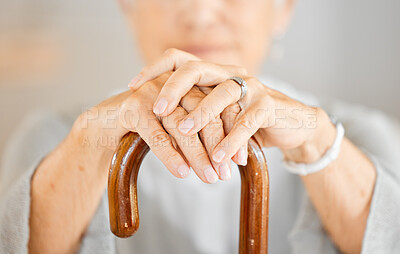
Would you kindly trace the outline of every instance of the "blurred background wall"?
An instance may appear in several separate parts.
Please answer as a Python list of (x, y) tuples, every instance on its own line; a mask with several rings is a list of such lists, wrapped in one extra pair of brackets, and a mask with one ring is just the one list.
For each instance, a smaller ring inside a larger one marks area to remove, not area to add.
[[(113, 90), (125, 88), (130, 79), (139, 71), (142, 64), (134, 47), (115, 0), (0, 0), (0, 153), (2, 153), (6, 141), (19, 121), (31, 110), (44, 107), (58, 110), (74, 105), (83, 109), (95, 104), (103, 99)], [(264, 72), (271, 74), (301, 88), (319, 95), (333, 96), (348, 101), (365, 104), (382, 110), (400, 119), (400, 101), (397, 97), (400, 93), (400, 0), (298, 0), (296, 11), (290, 28), (283, 39), (275, 42), (273, 57), (264, 65)]]

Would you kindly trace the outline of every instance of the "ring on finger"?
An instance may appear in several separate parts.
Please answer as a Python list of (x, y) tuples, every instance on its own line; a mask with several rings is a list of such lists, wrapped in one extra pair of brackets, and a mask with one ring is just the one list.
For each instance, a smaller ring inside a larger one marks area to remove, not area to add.
[(232, 80), (236, 82), (241, 88), (241, 94), (239, 100), (243, 99), (244, 97), (247, 93), (248, 88), (247, 85), (246, 81), (239, 77), (235, 76), (231, 77), (227, 80)]

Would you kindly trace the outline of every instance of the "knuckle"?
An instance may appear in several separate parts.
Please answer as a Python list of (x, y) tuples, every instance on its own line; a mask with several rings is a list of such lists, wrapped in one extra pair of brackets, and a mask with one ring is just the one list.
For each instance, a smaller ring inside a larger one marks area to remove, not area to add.
[(135, 130), (138, 124), (139, 116), (139, 112), (141, 112), (141, 108), (136, 106), (133, 105), (135, 104), (127, 103), (123, 103), (120, 107), (118, 118), (119, 119), (119, 123), (122, 127), (126, 129)]
[(242, 76), (246, 76), (248, 73), (246, 68), (244, 67), (238, 67), (237, 69), (237, 73)]
[(248, 115), (246, 115), (240, 119), (239, 124), (241, 126), (246, 130), (250, 130), (255, 128), (256, 127), (256, 123), (255, 123), (254, 119), (253, 119)]
[(182, 65), (182, 71), (189, 72), (195, 72), (200, 70), (201, 68), (202, 62), (200, 61), (190, 60), (188, 61)]
[(223, 122), (222, 120), (219, 116), (209, 122), (205, 127), (205, 129), (211, 130), (209, 129), (222, 129), (223, 127)]
[(229, 130), (234, 124), (241, 110), (239, 104), (238, 106), (237, 103), (233, 104), (232, 104), (221, 113), (221, 117), (223, 121), (224, 125), (224, 129), (226, 127), (228, 127)]
[(132, 96), (132, 102), (130, 97), (129, 99), (129, 103), (131, 103), (138, 107), (142, 107), (150, 105), (151, 103), (161, 91), (162, 85), (158, 82), (154, 80), (145, 83), (137, 90), (135, 92), (134, 96)]
[(205, 164), (204, 161), (206, 157), (205, 152), (201, 151), (197, 151), (192, 153), (191, 152), (190, 159), (191, 160), (193, 161), (195, 165), (203, 165)]
[(169, 93), (171, 94), (174, 94), (174, 90), (175, 91), (181, 87), (182, 87), (182, 84), (181, 84), (173, 79), (169, 80), (164, 86), (164, 91), (162, 92), (169, 90), (173, 93)]
[(181, 51), (175, 48), (168, 48), (165, 52), (164, 54), (168, 56), (173, 56), (180, 53)]
[(157, 79), (156, 79), (147, 83), (146, 86), (147, 94), (151, 94), (154, 95), (160, 93), (160, 92), (162, 88), (162, 82), (161, 82)]
[(205, 95), (198, 87), (194, 86), (186, 95), (182, 97), (181, 101), (181, 105), (187, 110), (190, 111), (194, 110), (196, 106), (200, 103), (205, 96)]
[(141, 101), (141, 97), (139, 96), (133, 95), (128, 98), (127, 98), (126, 102), (128, 102), (123, 104), (128, 104), (135, 107), (141, 107), (143, 105)]
[(224, 110), (226, 111), (224, 111), (226, 115), (233, 116), (231, 115), (235, 116), (239, 114), (241, 110), (241, 109), (238, 103), (234, 103), (230, 105)]
[(176, 164), (177, 161), (180, 160), (180, 156), (172, 149), (174, 148), (169, 148), (171, 149), (167, 149), (164, 151), (163, 152), (161, 156), (162, 156), (162, 159), (167, 166), (168, 164), (168, 166)]
[(209, 122), (214, 120), (215, 119), (219, 116), (219, 114), (218, 110), (223, 106), (221, 102), (219, 102), (216, 104), (208, 106), (206, 105), (202, 105), (200, 109), (201, 111), (202, 120), (205, 121)]
[(186, 111), (181, 107), (177, 107), (170, 115), (163, 117), (162, 118), (162, 123), (166, 130), (170, 132), (174, 132), (177, 127), (178, 123), (185, 117), (186, 113)]
[(160, 129), (158, 129), (150, 132), (150, 144), (153, 148), (160, 149), (164, 149), (169, 147), (172, 145), (168, 134), (164, 131)]
[(189, 60), (186, 64), (189, 66), (198, 67), (203, 63), (200, 61), (193, 60)]
[(127, 114), (135, 110), (135, 111), (139, 111), (144, 110), (143, 102), (142, 104), (140, 98), (136, 97), (131, 97), (129, 98), (121, 104), (120, 109), (120, 113), (123, 114)]
[(253, 77), (246, 77), (245, 80), (247, 83), (260, 83), (260, 82), (257, 78)]

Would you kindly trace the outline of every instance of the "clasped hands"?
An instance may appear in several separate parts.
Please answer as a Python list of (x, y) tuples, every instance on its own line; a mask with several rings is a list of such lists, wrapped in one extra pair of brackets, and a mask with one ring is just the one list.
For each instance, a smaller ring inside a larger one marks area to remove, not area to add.
[[(110, 98), (95, 107), (101, 115), (95, 121), (96, 131), (91, 130), (92, 135), (116, 135), (118, 140), (129, 131), (137, 132), (148, 145), (152, 151), (163, 163), (174, 176), (181, 178), (187, 177), (192, 169), (204, 183), (215, 183), (218, 179), (227, 180), (231, 178), (230, 158), (238, 165), (245, 165), (247, 161), (247, 142), (253, 135), (263, 147), (277, 146), (287, 155), (293, 154), (316, 138), (318, 121), (326, 118), (324, 112), (318, 108), (308, 106), (293, 99), (278, 91), (272, 89), (255, 78), (247, 75), (246, 69), (236, 66), (216, 64), (203, 61), (195, 56), (176, 49), (169, 49), (157, 60), (143, 69), (129, 84), (130, 90)], [(116, 119), (117, 127), (113, 130), (104, 130), (104, 113), (108, 107), (116, 107), (119, 114), (125, 117)], [(248, 91), (238, 104), (242, 88), (234, 81), (228, 79), (233, 76), (242, 77), (247, 83)], [(109, 149), (116, 149), (113, 145)]]

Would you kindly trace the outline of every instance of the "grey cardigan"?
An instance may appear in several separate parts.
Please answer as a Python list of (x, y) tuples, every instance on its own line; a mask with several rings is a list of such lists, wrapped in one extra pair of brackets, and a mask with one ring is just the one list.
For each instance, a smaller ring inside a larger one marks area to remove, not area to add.
[[(366, 229), (363, 242), (362, 253), (370, 254), (381, 253), (400, 253), (400, 128), (398, 122), (379, 111), (362, 106), (336, 101), (325, 100), (324, 104), (316, 101), (315, 97), (300, 92), (287, 85), (279, 84), (271, 87), (275, 88), (303, 102), (320, 106), (330, 113), (335, 115), (344, 125), (347, 137), (370, 157), (374, 164), (377, 172), (377, 176)], [(27, 246), (29, 235), (30, 190), (30, 180), (38, 164), (67, 134), (76, 115), (72, 113), (71, 116), (46, 110), (38, 110), (28, 115), (11, 137), (2, 159), (0, 175), (0, 253), (27, 253)], [(301, 203), (291, 230), (288, 239), (292, 253), (339, 253), (324, 231), (318, 216), (306, 194), (301, 183), (297, 188), (303, 193)], [(105, 194), (91, 222), (80, 247), (79, 253), (114, 253), (118, 252), (117, 240), (109, 230), (107, 198)]]

